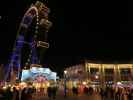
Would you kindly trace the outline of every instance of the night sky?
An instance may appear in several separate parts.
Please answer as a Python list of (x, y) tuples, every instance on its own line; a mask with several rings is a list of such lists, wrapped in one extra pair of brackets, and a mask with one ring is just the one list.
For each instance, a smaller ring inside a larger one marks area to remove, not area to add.
[[(50, 44), (50, 48), (48, 50), (45, 55), (46, 56), (45, 63), (50, 65), (53, 70), (58, 71), (70, 65), (82, 63), (83, 59), (87, 59), (98, 60), (106, 62), (127, 61), (133, 61), (133, 35), (132, 37), (133, 29), (133, 20), (131, 3), (127, 1), (123, 2), (103, 1), (85, 0), (87, 1), (79, 0), (81, 1), (75, 0), (48, 0), (48, 5), (51, 10), (50, 16), (50, 20), (54, 23), (48, 34), (48, 39)], [(12, 48), (15, 41), (17, 29), (18, 29), (19, 23), (22, 17), (32, 2), (35, 2), (35, 0), (12, 0), (8, 1), (4, 0), (0, 4), (0, 14), (2, 18), (0, 20), (0, 34), (1, 32), (0, 41), (0, 63), (7, 63), (9, 59), (9, 56), (12, 51)]]

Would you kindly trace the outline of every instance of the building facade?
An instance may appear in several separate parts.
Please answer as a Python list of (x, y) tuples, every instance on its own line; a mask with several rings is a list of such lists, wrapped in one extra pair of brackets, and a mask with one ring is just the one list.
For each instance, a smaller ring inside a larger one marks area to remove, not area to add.
[(66, 69), (67, 73), (68, 72), (67, 74), (69, 78), (69, 79), (78, 80), (83, 80), (87, 82), (89, 84), (94, 85), (92, 84), (97, 85), (110, 85), (114, 84), (118, 82), (121, 82), (125, 84), (132, 83), (133, 77), (133, 64), (117, 64), (119, 63), (111, 64), (107, 64), (95, 62), (92, 63), (91, 61), (85, 61), (85, 63), (84, 64), (72, 66)]

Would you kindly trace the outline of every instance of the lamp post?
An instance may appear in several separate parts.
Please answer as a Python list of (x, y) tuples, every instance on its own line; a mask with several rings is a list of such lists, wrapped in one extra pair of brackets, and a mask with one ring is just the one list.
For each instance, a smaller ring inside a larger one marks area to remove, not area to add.
[(64, 97), (68, 96), (67, 95), (67, 90), (66, 83), (67, 79), (66, 74), (67, 76), (67, 71), (65, 69), (64, 74)]

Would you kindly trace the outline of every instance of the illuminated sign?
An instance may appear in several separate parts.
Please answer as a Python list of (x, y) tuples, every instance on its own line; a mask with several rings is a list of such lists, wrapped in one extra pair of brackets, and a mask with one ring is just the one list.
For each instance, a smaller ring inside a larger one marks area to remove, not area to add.
[(21, 81), (26, 81), (24, 80), (31, 78), (29, 79), (36, 80), (34, 79), (38, 76), (46, 77), (48, 81), (49, 80), (55, 80), (56, 82), (56, 77), (57, 73), (53, 72), (48, 68), (34, 67), (33, 67), (29, 70), (22, 70), (22, 74)]
[(31, 74), (30, 70), (24, 70), (22, 71), (22, 75), (21, 79), (22, 81), (25, 80), (31, 76)]
[(50, 74), (51, 70), (48, 68), (43, 68), (33, 67), (29, 70), (33, 73), (43, 73)]
[(37, 47), (40, 47), (49, 48), (49, 43), (41, 41), (38, 41), (37, 43)]

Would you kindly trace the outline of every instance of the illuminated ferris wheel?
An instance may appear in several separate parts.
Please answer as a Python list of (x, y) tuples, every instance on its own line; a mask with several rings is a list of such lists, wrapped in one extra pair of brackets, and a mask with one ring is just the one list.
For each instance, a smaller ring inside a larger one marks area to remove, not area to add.
[[(43, 54), (47, 47), (48, 48), (49, 48), (49, 44), (47, 40), (47, 34), (49, 29), (52, 25), (52, 24), (49, 20), (48, 14), (50, 13), (50, 9), (43, 3), (39, 1), (35, 2), (37, 3), (31, 5), (31, 7), (27, 10), (22, 19), (18, 30), (16, 40), (14, 46), (13, 51), (11, 55), (10, 60), (8, 67), (7, 73), (6, 74), (5, 79), (6, 81), (10, 76), (13, 71), (17, 71), (16, 72), (17, 77), (19, 77), (19, 73), (23, 65), (24, 66), (28, 66), (31, 64), (42, 64), (43, 62)], [(22, 51), (26, 51), (27, 46), (29, 52), (27, 53)], [(24, 61), (22, 61), (22, 58), (24, 58)]]

